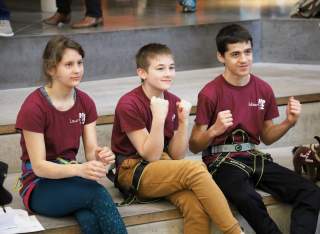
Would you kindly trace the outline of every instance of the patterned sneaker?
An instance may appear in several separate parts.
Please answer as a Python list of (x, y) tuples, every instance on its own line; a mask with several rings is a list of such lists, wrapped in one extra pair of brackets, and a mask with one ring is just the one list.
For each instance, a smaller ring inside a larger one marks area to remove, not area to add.
[(12, 30), (11, 25), (9, 20), (0, 20), (0, 36), (5, 37), (12, 37), (14, 34)]
[(192, 13), (196, 11), (196, 0), (180, 0), (179, 2), (182, 7), (182, 12), (185, 13)]

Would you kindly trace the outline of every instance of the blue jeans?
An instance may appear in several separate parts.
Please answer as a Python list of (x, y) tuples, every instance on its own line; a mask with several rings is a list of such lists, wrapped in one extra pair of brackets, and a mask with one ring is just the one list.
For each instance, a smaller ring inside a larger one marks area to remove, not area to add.
[(10, 12), (4, 3), (4, 0), (0, 0), (0, 20), (9, 20), (10, 18)]
[(196, 0), (180, 0), (180, 3), (181, 5), (193, 8), (196, 8)]
[(39, 214), (52, 217), (61, 217), (74, 214), (78, 222), (79, 222), (82, 233), (94, 234), (103, 233), (123, 234), (127, 233), (125, 226), (117, 209), (111, 197), (105, 188), (101, 185), (94, 181), (88, 180), (78, 177), (71, 177), (73, 178), (57, 179), (42, 179), (38, 182), (36, 187), (33, 191), (30, 198), (30, 206), (31, 210)]
[[(100, 0), (85, 0), (86, 10), (86, 11), (85, 15), (88, 16), (97, 18), (102, 17), (102, 13)], [(71, 12), (71, 0), (56, 0), (56, 3), (58, 10), (59, 13), (68, 14), (72, 13)]]

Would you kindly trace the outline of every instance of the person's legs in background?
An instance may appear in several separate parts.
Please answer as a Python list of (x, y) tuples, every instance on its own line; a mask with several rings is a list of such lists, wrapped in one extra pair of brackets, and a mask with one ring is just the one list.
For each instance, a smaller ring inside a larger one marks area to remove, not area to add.
[(182, 7), (182, 12), (187, 13), (191, 13), (196, 11), (196, 0), (179, 0), (179, 2)]
[(57, 12), (52, 16), (44, 20), (43, 22), (50, 25), (57, 25), (61, 23), (66, 24), (70, 22), (71, 18), (70, 13), (71, 15), (71, 0), (56, 0), (57, 10)]
[(14, 35), (10, 22), (10, 12), (6, 6), (4, 2), (4, 0), (0, 0), (0, 36), (6, 37), (10, 37)]
[(99, 25), (102, 24), (102, 12), (100, 0), (86, 0), (85, 2), (86, 6), (86, 10), (85, 17), (81, 20), (80, 21), (73, 24), (72, 23), (72, 28), (81, 28), (94, 27)]

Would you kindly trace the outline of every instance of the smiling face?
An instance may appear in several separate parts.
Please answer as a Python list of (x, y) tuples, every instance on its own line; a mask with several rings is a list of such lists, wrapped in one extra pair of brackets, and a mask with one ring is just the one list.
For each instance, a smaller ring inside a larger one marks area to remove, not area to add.
[(147, 96), (159, 96), (166, 90), (170, 88), (173, 80), (175, 76), (175, 66), (174, 61), (172, 55), (168, 54), (160, 54), (148, 59), (149, 65), (147, 69), (139, 68), (137, 70), (138, 75), (143, 81), (142, 85), (145, 91), (147, 91)]
[(54, 85), (58, 85), (63, 86), (68, 88), (72, 88), (78, 85), (79, 85), (80, 82), (83, 76), (84, 71), (83, 62), (83, 57), (76, 50), (68, 48), (64, 50), (62, 58), (60, 62), (48, 72), (51, 75), (52, 79), (52, 84)]
[(225, 65), (225, 70), (224, 75), (227, 80), (238, 81), (238, 82), (244, 80), (249, 79), (249, 76), (251, 69), (253, 59), (252, 50), (252, 46), (250, 41), (246, 42), (241, 42), (229, 44), (227, 46), (227, 50), (222, 56), (219, 52), (217, 56), (219, 61)]

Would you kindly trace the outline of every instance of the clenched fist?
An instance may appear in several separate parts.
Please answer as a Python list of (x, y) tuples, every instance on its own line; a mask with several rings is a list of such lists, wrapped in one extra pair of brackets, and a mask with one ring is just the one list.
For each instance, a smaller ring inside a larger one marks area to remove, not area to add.
[(166, 117), (168, 113), (169, 103), (167, 100), (153, 96), (151, 99), (150, 106), (153, 117), (153, 119), (157, 119), (160, 120), (165, 121)]
[(177, 108), (178, 118), (180, 122), (184, 122), (184, 121), (189, 118), (188, 117), (190, 113), (192, 105), (190, 102), (183, 100), (181, 100), (181, 101), (177, 103)]
[(232, 114), (230, 110), (226, 110), (218, 113), (216, 120), (216, 122), (210, 127), (210, 131), (214, 132), (213, 133), (213, 135), (218, 136), (224, 133), (227, 129), (233, 125), (233, 121)]

